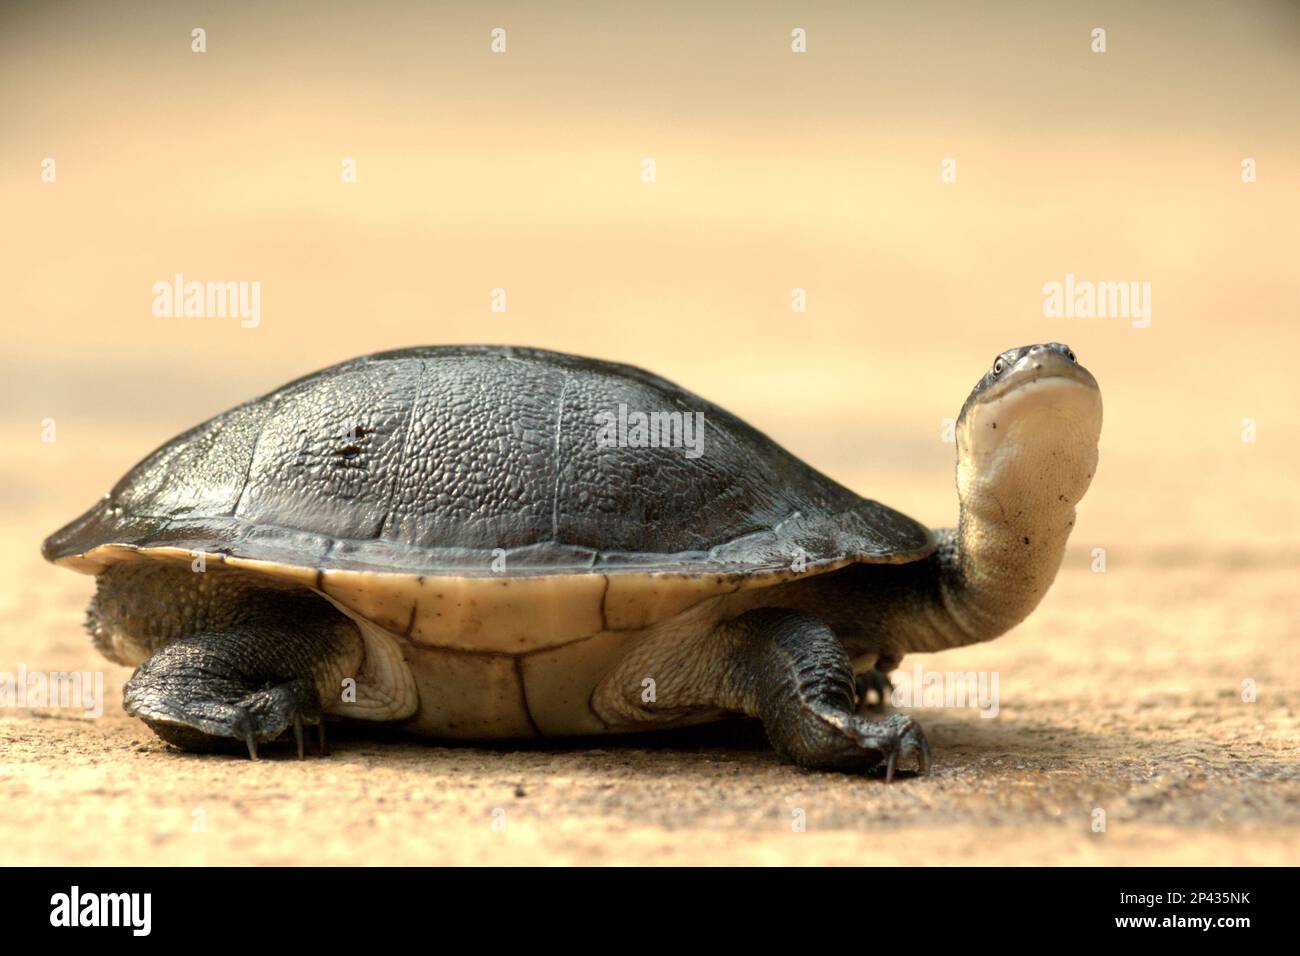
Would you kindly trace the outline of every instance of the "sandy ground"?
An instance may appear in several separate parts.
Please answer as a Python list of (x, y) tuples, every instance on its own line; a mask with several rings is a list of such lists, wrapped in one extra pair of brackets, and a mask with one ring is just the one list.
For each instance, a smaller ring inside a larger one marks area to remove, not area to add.
[[(565, 863), (1030, 864), (1282, 864), (1300, 861), (1300, 644), (1295, 639), (1297, 564), (1195, 564), (1174, 569), (1136, 566), (1095, 574), (1074, 554), (1053, 592), (1031, 621), (992, 645), (907, 660), (932, 669), (998, 672), (1000, 712), (990, 720), (974, 709), (916, 708), (935, 750), (933, 773), (895, 781), (803, 771), (777, 762), (755, 727), (741, 723), (646, 739), (604, 739), (541, 747), (448, 747), (381, 736), (334, 733), (329, 756), (299, 761), (283, 748), (260, 759), (189, 756), (168, 750), (116, 704), (126, 670), (110, 667), (106, 676), (107, 711), (100, 720), (53, 709), (0, 712), (0, 808), (7, 862), (88, 864)], [(77, 627), (91, 581), (35, 564), (24, 602), (5, 608), (4, 660), (24, 659), (16, 643), (39, 633), (50, 649), (43, 667), (100, 668)], [(1247, 679), (1258, 691), (1254, 703), (1242, 700)], [(1093, 607), (1084, 622), (1074, 609)]]

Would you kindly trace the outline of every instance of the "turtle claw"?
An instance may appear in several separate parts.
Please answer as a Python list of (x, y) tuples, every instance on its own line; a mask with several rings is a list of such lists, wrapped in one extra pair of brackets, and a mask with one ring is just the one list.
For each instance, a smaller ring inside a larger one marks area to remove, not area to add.
[(921, 727), (912, 717), (904, 715), (894, 715), (885, 719), (873, 721), (854, 716), (845, 729), (863, 750), (876, 751), (885, 762), (885, 781), (890, 784), (895, 776), (900, 758), (906, 760), (915, 757), (918, 773), (928, 773), (931, 764), (929, 746)]
[(250, 760), (257, 761), (259, 758), (257, 748), (256, 738), (250, 726), (246, 732), (245, 740)]
[(295, 713), (294, 717), (293, 728), (297, 751), (298, 759), (301, 760), (305, 759), (304, 733), (301, 715)]

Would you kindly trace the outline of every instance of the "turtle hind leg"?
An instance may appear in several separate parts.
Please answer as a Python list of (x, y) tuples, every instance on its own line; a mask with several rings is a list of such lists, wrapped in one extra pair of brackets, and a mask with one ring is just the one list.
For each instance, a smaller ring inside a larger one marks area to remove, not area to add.
[(190, 636), (163, 648), (146, 661), (126, 685), (124, 703), (128, 713), (143, 720), (161, 739), (181, 749), (198, 752), (246, 751), (256, 760), (259, 744), (279, 738), (292, 729), (297, 739), (303, 740), (303, 727), (320, 723), (322, 715), (318, 690), (309, 678), (298, 677), (285, 680), (250, 678), (234, 669), (227, 655), (232, 642), (240, 636), (226, 632), (206, 632)]
[(929, 768), (929, 747), (919, 725), (910, 717), (897, 715), (881, 720), (868, 720), (855, 713), (855, 685), (851, 662), (838, 638), (826, 624), (808, 615), (782, 609), (766, 608), (749, 611), (722, 625), (718, 635), (729, 645), (719, 704), (759, 718), (777, 753), (803, 766), (822, 769), (864, 770), (884, 762), (887, 781), (892, 779), (899, 762), (914, 759), (922, 773)]
[(260, 595), (239, 594), (237, 612), (221, 617), (221, 625), (205, 627), (165, 644), (144, 662), (125, 686), (124, 702), (127, 712), (142, 719), (160, 738), (179, 748), (192, 751), (245, 751), (256, 759), (259, 744), (292, 735), (300, 757), (305, 753), (305, 727), (322, 723), (322, 693), (338, 692), (338, 676), (349, 673), (361, 654), (361, 639), (354, 624), (314, 595), (270, 590)]

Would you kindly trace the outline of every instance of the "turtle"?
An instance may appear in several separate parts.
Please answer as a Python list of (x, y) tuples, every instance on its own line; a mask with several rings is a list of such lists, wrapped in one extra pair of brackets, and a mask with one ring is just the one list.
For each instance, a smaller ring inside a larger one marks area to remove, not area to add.
[(475, 741), (580, 737), (686, 726), (731, 717), (756, 718), (780, 760), (818, 770), (869, 771), (893, 780), (898, 766), (929, 770), (930, 747), (915, 717), (872, 705), (905, 655), (990, 641), (1026, 617), (1050, 588), (1096, 464), (1102, 414), (1099, 385), (1066, 345), (1049, 342), (1003, 351), (972, 388), (953, 426), (960, 519), (956, 527), (936, 530), (832, 480), (735, 415), (671, 382), (634, 366), (535, 348), (460, 345), (405, 348), (351, 359), (300, 378), (185, 431), (143, 459), (88, 511), (43, 541), (45, 559), (97, 578), (85, 625), (97, 649), (114, 662), (136, 668), (124, 687), (124, 709), (181, 751), (257, 753), (280, 739), (304, 756), (305, 729), (338, 720), (381, 722), (427, 737)]

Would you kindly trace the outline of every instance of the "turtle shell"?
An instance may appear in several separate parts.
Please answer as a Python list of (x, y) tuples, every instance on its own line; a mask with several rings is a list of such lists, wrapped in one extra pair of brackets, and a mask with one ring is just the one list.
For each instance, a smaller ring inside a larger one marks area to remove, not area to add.
[(918, 522), (832, 481), (735, 416), (672, 383), (634, 367), (536, 349), (489, 346), (416, 347), (361, 357), (316, 372), (210, 419), (173, 439), (141, 461), (92, 509), (44, 541), (43, 554), (52, 561), (94, 574), (117, 559), (193, 560), (196, 556), (315, 588), (350, 612), (420, 644), (515, 652), (563, 643), (598, 631), (643, 628), (711, 596), (862, 562), (908, 562), (933, 551), (932, 534)]

